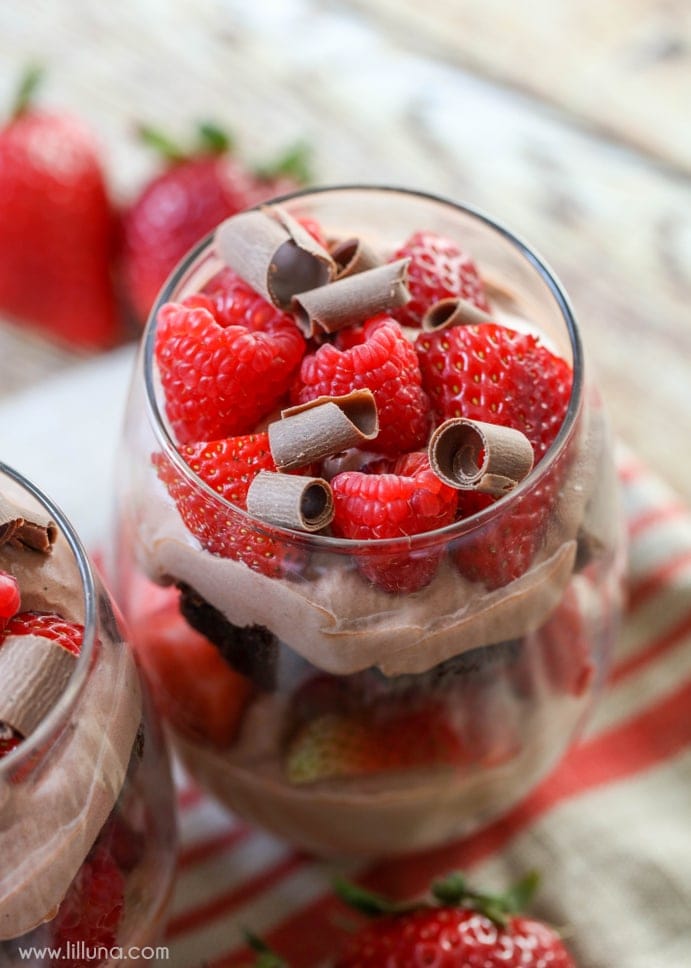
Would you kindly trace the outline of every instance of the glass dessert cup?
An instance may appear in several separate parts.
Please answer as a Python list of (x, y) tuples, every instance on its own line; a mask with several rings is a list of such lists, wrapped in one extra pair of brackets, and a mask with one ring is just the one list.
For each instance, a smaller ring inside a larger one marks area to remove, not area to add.
[[(0, 530), (0, 567), (4, 583), (14, 581), (22, 597), (18, 614), (0, 619), (0, 929), (0, 965), (113, 965), (137, 960), (139, 952), (161, 941), (164, 911), (173, 881), (175, 857), (174, 793), (163, 733), (140, 677), (133, 651), (123, 636), (121, 621), (68, 520), (37, 488), (12, 469), (0, 464), (1, 525)], [(43, 618), (53, 622), (55, 615), (77, 636), (74, 654), (35, 630)], [(10, 662), (29, 653), (38, 657), (29, 674), (16, 676)], [(15, 528), (19, 521), (23, 528), (37, 526), (34, 535)]]
[[(281, 207), (297, 219), (315, 219), (333, 239), (360, 237), (388, 256), (416, 229), (433, 231), (457, 241), (475, 259), (490, 297), (493, 318), (513, 329), (538, 333), (573, 369), (572, 390), (561, 428), (544, 456), (513, 490), (476, 513), (435, 530), (398, 539), (356, 540), (297, 531), (265, 522), (223, 499), (188, 466), (167, 422), (155, 352), (158, 313), (163, 305), (205, 290), (224, 268), (213, 239), (204, 241), (172, 275), (151, 315), (134, 374), (120, 462), (115, 578), (120, 599), (133, 626), (139, 655), (182, 760), (203, 785), (241, 816), (303, 847), (322, 854), (381, 856), (427, 847), (466, 833), (517, 804), (560, 759), (582, 727), (605, 678), (621, 609), (623, 546), (612, 452), (600, 397), (585, 371), (580, 339), (569, 303), (548, 268), (523, 243), (485, 216), (434, 196), (384, 188), (355, 186), (308, 191), (281, 199)], [(246, 534), (254, 547), (266, 547), (266, 561), (249, 565), (224, 549), (224, 534)]]

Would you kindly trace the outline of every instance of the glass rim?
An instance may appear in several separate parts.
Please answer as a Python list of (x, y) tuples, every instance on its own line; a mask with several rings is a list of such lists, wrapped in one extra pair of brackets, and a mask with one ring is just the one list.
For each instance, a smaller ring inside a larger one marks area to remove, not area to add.
[(21, 759), (29, 756), (49, 740), (53, 732), (77, 702), (85, 685), (94, 650), (96, 638), (96, 585), (92, 567), (84, 547), (73, 526), (62, 510), (35, 484), (18, 471), (0, 460), (0, 474), (14, 481), (41, 505), (58, 527), (59, 532), (65, 539), (74, 557), (81, 582), (84, 604), (84, 632), (79, 655), (68, 683), (58, 699), (33, 732), (14, 749), (0, 760), (0, 774), (13, 771)]
[(584, 359), (581, 337), (571, 304), (563, 286), (547, 262), (522, 238), (482, 210), (427, 191), (386, 184), (344, 183), (308, 187), (279, 196), (252, 207), (257, 210), (263, 204), (278, 205), (306, 197), (350, 192), (361, 193), (404, 194), (455, 210), (484, 224), (510, 244), (529, 264), (546, 285), (559, 310), (568, 334), (572, 355), (572, 387), (564, 419), (554, 440), (542, 458), (516, 487), (489, 506), (467, 517), (431, 531), (396, 538), (352, 539), (300, 532), (261, 520), (228, 501), (198, 476), (183, 459), (169, 431), (158, 401), (154, 379), (156, 321), (160, 308), (171, 299), (180, 282), (197, 260), (211, 249), (215, 230), (203, 237), (181, 260), (166, 280), (150, 312), (143, 335), (137, 366), (143, 366), (146, 404), (154, 433), (166, 456), (184, 478), (191, 481), (208, 498), (267, 534), (318, 550), (353, 553), (367, 549), (381, 551), (404, 542), (410, 550), (475, 531), (505, 511), (547, 474), (565, 448), (572, 434), (582, 404)]

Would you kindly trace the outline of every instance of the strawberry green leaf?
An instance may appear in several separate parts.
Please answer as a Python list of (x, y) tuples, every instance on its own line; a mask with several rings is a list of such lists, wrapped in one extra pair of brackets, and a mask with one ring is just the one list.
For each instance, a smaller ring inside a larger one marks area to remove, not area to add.
[(214, 122), (210, 121), (205, 121), (198, 124), (197, 128), (200, 150), (206, 153), (217, 154), (222, 154), (233, 150), (235, 146), (233, 137)]
[(274, 952), (262, 939), (250, 932), (246, 931), (244, 933), (246, 943), (258, 956), (251, 968), (288, 968), (287, 963)]
[(27, 66), (20, 80), (19, 86), (16, 93), (11, 111), (11, 117), (16, 118), (28, 110), (32, 103), (36, 91), (43, 81), (45, 73), (44, 69), (38, 65), (35, 64)]
[(344, 879), (338, 877), (333, 884), (333, 888), (338, 897), (351, 907), (368, 916), (373, 917), (386, 914), (398, 914), (408, 912), (417, 909), (420, 905), (393, 901), (383, 896), (370, 891)]
[(291, 178), (302, 185), (310, 182), (312, 177), (311, 166), (311, 158), (312, 152), (311, 147), (303, 140), (296, 142), (290, 146), (274, 161), (255, 168), (255, 174), (260, 180), (269, 181), (282, 177)]
[(182, 162), (188, 158), (188, 153), (184, 151), (181, 147), (165, 134), (158, 129), (145, 124), (140, 124), (137, 128), (137, 134), (142, 142), (153, 149), (167, 161), (173, 163)]

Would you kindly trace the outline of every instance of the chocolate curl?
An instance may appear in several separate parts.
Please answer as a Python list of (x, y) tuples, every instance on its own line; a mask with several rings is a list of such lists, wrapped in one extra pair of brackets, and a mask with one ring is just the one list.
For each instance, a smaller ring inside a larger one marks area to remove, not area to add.
[(359, 273), (341, 278), (330, 284), (296, 295), (292, 306), (298, 324), (306, 335), (313, 336), (321, 330), (327, 333), (333, 333), (349, 325), (361, 322), (381, 312), (387, 312), (403, 305), (411, 298), (406, 283), (406, 278), (409, 259), (401, 259)]
[(41, 636), (27, 635), (18, 636), (10, 635), (5, 638), (0, 651), (0, 720), (8, 725), (25, 738), (31, 734), (55, 704), (64, 690), (72, 673), (77, 657), (53, 641)]
[(461, 418), (451, 418), (440, 425), (433, 433), (428, 446), (430, 465), (437, 476), (446, 483), (458, 489), (470, 489), (500, 497), (511, 490), (532, 470), (534, 456), (532, 447), (524, 433), (508, 427)]
[(375, 251), (360, 239), (354, 237), (339, 241), (330, 248), (330, 253), (336, 264), (337, 268), (336, 280), (347, 277), (380, 266), (381, 260)]
[(374, 396), (369, 389), (360, 389), (341, 396), (322, 396), (306, 403), (282, 411), (282, 419), (271, 423), (268, 428), (269, 445), (277, 469), (284, 471), (300, 467), (322, 458), (374, 439), (379, 433), (378, 413)]
[(330, 485), (321, 478), (299, 476), (262, 470), (254, 478), (247, 492), (247, 509), (250, 514), (268, 522), (291, 529), (312, 532), (320, 531), (329, 524), (334, 514), (333, 497)]
[(0, 494), (0, 546), (7, 543), (23, 546), (46, 554), (50, 553), (58, 535), (58, 529), (54, 522), (47, 517), (37, 520), (37, 516), (34, 512), (28, 513), (15, 506)]
[(468, 300), (457, 297), (448, 297), (437, 302), (427, 309), (422, 320), (422, 329), (429, 332), (436, 331), (459, 325), (474, 325), (495, 321), (492, 315), (480, 309)]
[(336, 264), (327, 250), (316, 241), (302, 225), (280, 208), (263, 207), (259, 210), (252, 210), (233, 216), (221, 223), (215, 233), (215, 246), (222, 260), (258, 292), (281, 309), (287, 310), (296, 294), (324, 285), (336, 275)]

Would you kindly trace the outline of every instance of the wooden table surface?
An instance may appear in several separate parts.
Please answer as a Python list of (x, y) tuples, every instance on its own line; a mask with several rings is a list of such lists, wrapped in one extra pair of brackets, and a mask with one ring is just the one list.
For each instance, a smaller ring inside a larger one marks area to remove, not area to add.
[[(313, 144), (315, 179), (320, 182), (364, 181), (403, 184), (442, 193), (490, 212), (532, 243), (550, 262), (569, 290), (618, 435), (691, 501), (691, 7), (689, 0), (526, 0), (518, 5), (509, 0), (284, 0), (181, 0), (105, 3), (100, 0), (28, 0), (24, 4), (0, 3), (0, 103), (8, 104), (17, 75), (28, 59), (43, 59), (51, 75), (43, 101), (79, 112), (100, 134), (111, 184), (124, 203), (154, 168), (154, 160), (132, 135), (135, 121), (146, 120), (183, 137), (197, 118), (214, 118), (231, 126), (246, 157), (256, 160), (301, 137)], [(8, 395), (75, 363), (78, 357), (7, 325), (0, 325), (0, 395)]]

